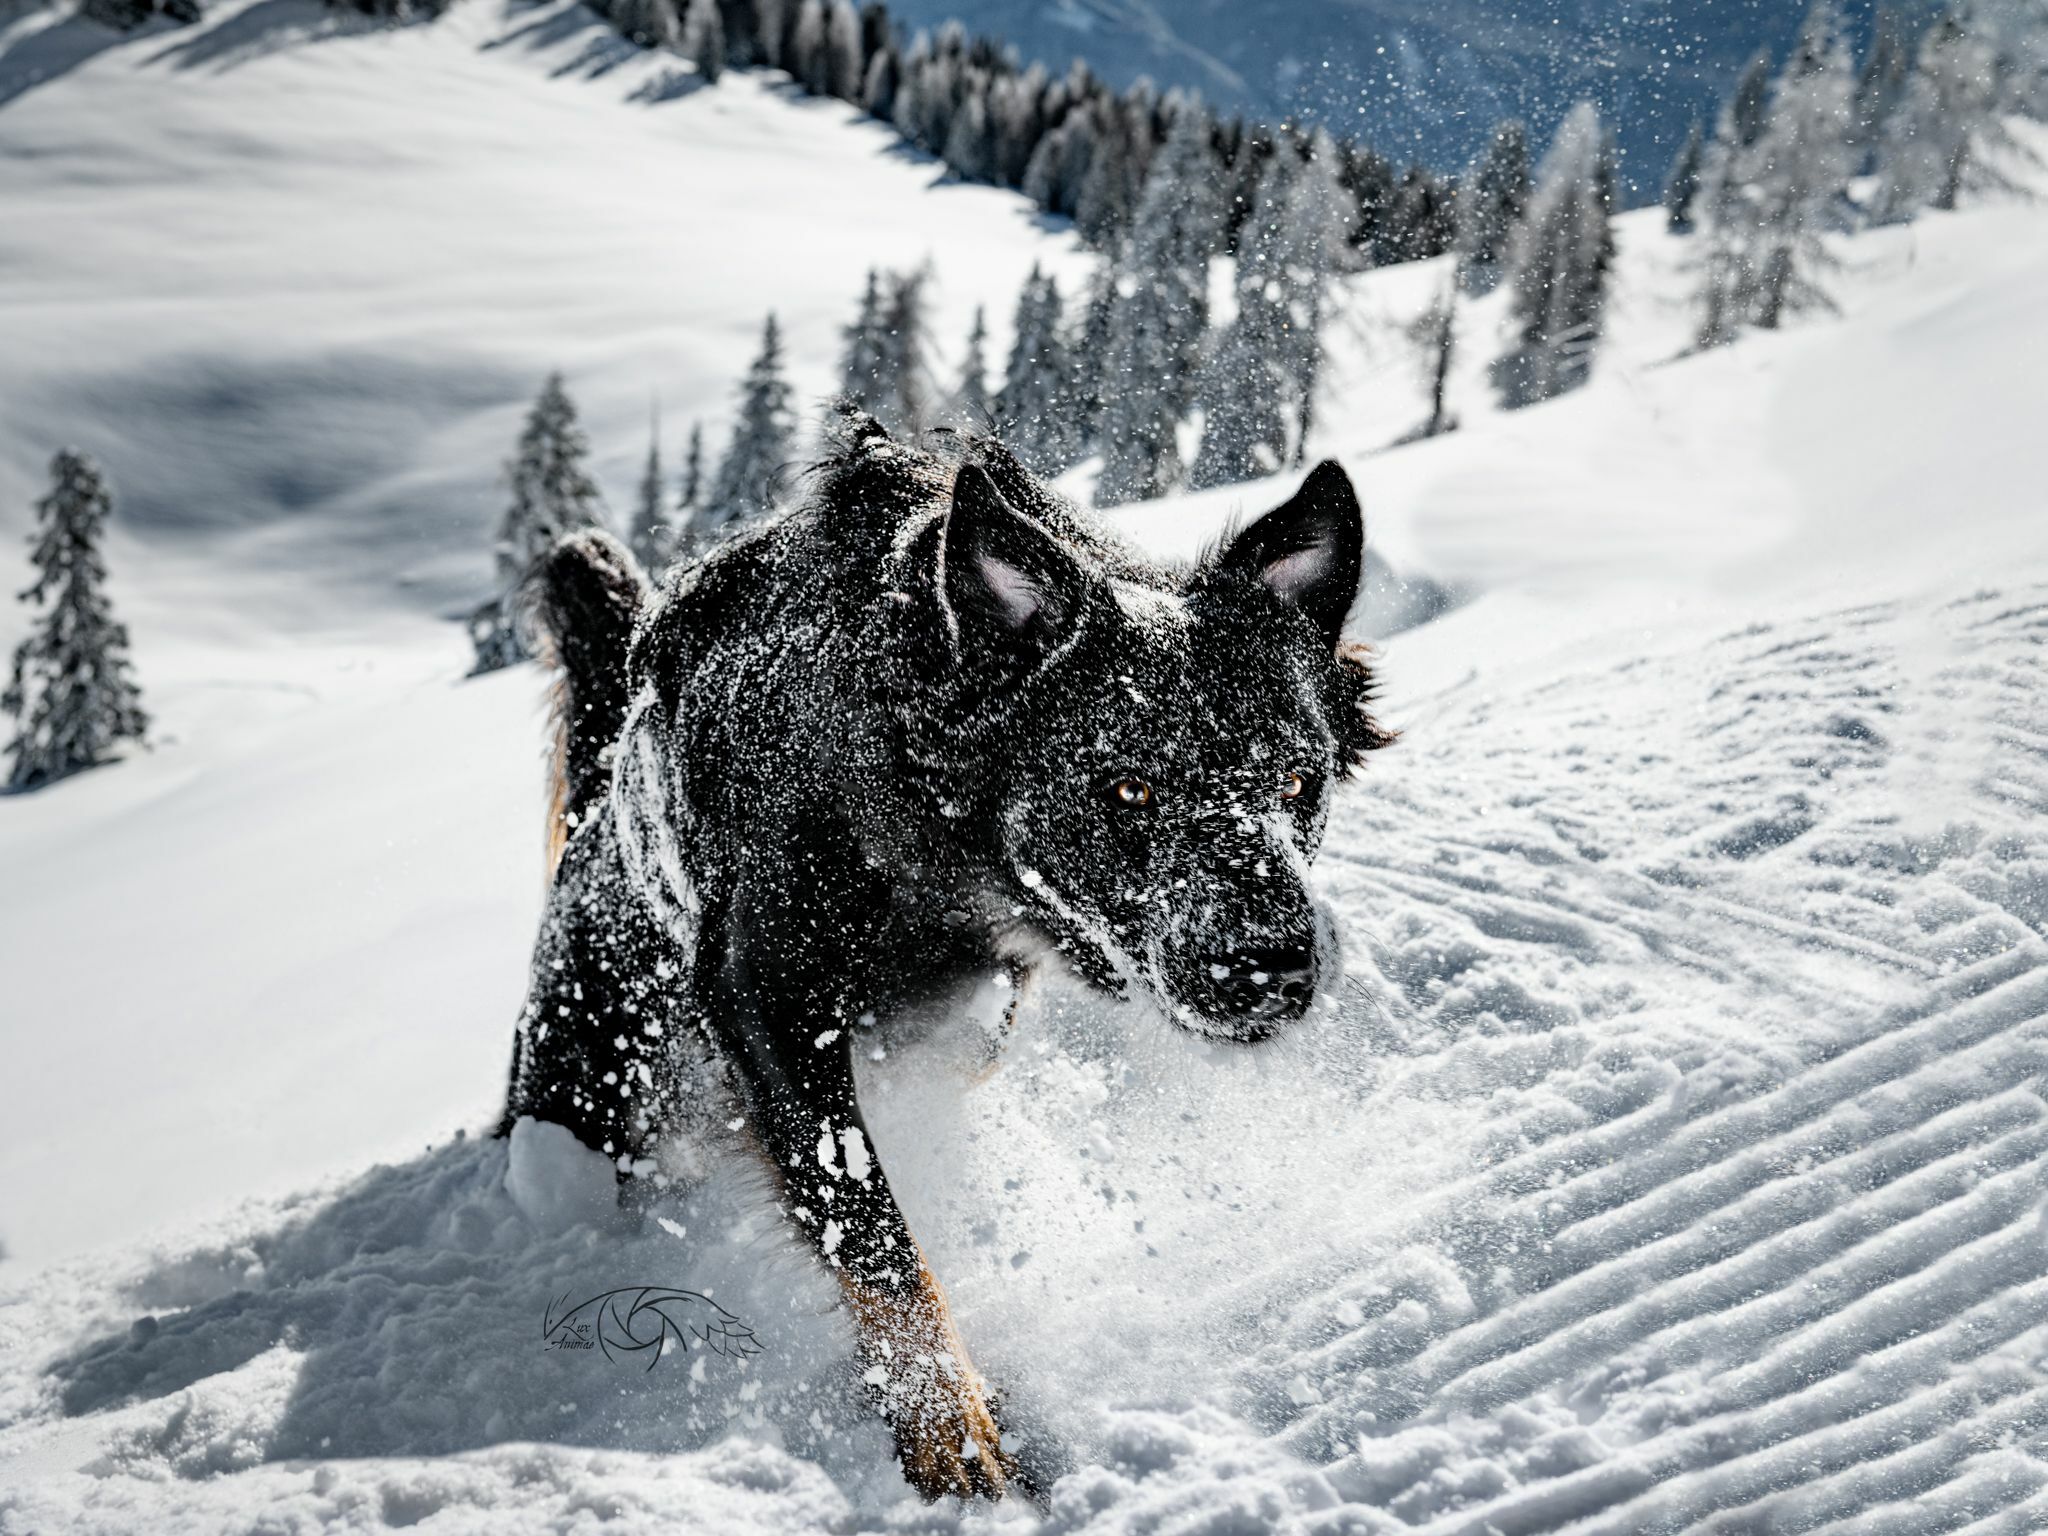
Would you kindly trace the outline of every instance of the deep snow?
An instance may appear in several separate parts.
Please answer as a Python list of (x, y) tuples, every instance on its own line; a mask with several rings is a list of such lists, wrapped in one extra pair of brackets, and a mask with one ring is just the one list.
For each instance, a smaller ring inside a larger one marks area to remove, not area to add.
[[(1681, 248), (1629, 220), (1612, 346), (1581, 396), (1502, 418), (1478, 387), (1499, 303), (1468, 313), (1455, 436), (1379, 455), (1423, 410), (1413, 366), (1389, 338), (1442, 278), (1427, 266), (1374, 275), (1350, 292), (1321, 445), (1352, 468), (1384, 554), (1462, 589), (1463, 607), (1387, 643), (1388, 713), (1407, 732), (1339, 811), (1321, 870), (1347, 921), (1355, 987), (1341, 1015), (1254, 1053), (1224, 1052), (1049, 983), (991, 1075), (977, 1078), (974, 1016), (887, 1045), (865, 1067), (876, 1142), (978, 1356), (1040, 1454), (1066, 1465), (1046, 1523), (1061, 1531), (2048, 1530), (2048, 1239), (2042, 1207), (2048, 1060), (2048, 546), (2038, 358), (2048, 343), (2048, 211), (1985, 208), (1850, 243), (1841, 316), (1684, 361)], [(546, 1138), (478, 1140), (498, 1093), (539, 892), (539, 678), (460, 681), (462, 641), (432, 615), (481, 581), (492, 472), (539, 370), (570, 365), (611, 487), (632, 483), (654, 381), (670, 423), (719, 409), (772, 299), (816, 393), (863, 267), (931, 250), (955, 320), (1066, 246), (994, 192), (941, 186), (872, 130), (744, 79), (654, 106), (630, 99), (651, 61), (555, 73), (590, 44), (570, 13), (464, 5), (442, 27), (303, 40), (295, 0), (120, 44), (0, 105), (1, 258), (0, 528), (18, 529), (53, 435), (105, 452), (137, 510), (113, 558), (162, 738), (153, 751), (0, 809), (0, 1508), (0, 1531), (948, 1529), (1031, 1517), (916, 1506), (846, 1376), (847, 1328), (738, 1157), (644, 1214), (610, 1210), (604, 1168)], [(707, 1292), (757, 1331), (765, 1353), (627, 1365), (540, 1346), (557, 1298), (643, 1282)], [(1152, 549), (1184, 553), (1285, 483), (1136, 508), (1118, 522)], [(718, 243), (645, 186), (666, 176), (725, 193)], [(345, 348), (378, 357), (361, 388), (302, 362)], [(266, 465), (294, 471), (339, 444), (330, 478), (299, 498)], [(245, 382), (195, 411), (207, 369)], [(445, 385), (484, 353), (489, 392)], [(817, 171), (786, 209), (759, 189)], [(181, 72), (168, 47), (235, 63)], [(487, 46), (543, 22), (546, 44)]]

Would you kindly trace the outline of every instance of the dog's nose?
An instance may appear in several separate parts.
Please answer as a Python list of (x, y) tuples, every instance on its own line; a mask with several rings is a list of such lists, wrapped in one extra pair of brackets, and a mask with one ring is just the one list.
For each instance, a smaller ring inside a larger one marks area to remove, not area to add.
[(1314, 995), (1316, 968), (1314, 953), (1306, 949), (1255, 949), (1210, 957), (1207, 965), (1212, 990), (1227, 1013), (1240, 1017), (1266, 1019), (1298, 1017), (1306, 1011)]

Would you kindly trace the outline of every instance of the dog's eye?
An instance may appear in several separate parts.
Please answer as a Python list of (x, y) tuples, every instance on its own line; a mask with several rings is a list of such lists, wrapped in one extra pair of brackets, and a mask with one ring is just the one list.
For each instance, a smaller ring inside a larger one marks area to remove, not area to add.
[(1110, 788), (1110, 797), (1113, 803), (1121, 807), (1135, 809), (1148, 806), (1153, 800), (1153, 789), (1146, 781), (1132, 777), (1118, 779)]
[(1282, 783), (1281, 796), (1282, 800), (1293, 800), (1299, 798), (1307, 789), (1307, 782), (1303, 775), (1297, 771), (1289, 774)]

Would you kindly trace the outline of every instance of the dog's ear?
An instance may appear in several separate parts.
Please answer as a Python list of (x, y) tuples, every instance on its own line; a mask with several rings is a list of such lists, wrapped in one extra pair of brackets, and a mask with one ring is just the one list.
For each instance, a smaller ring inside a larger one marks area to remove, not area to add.
[(1311, 471), (1296, 495), (1243, 530), (1222, 555), (1218, 569), (1247, 575), (1309, 618), (1325, 641), (1334, 649), (1360, 584), (1363, 567), (1364, 537), (1362, 511), (1348, 476), (1334, 460), (1326, 460)]
[(1085, 597), (1086, 572), (1043, 526), (1012, 509), (986, 471), (970, 463), (959, 468), (944, 529), (938, 591), (949, 629), (963, 653), (981, 646), (1022, 659), (1037, 660), (1057, 647), (1077, 617)]

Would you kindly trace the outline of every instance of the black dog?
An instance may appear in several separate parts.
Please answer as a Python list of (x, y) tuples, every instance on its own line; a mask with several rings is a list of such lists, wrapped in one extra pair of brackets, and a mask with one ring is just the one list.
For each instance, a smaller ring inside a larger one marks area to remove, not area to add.
[(682, 569), (657, 599), (617, 543), (592, 532), (564, 540), (539, 572), (540, 613), (561, 670), (556, 872), (518, 1035), (503, 1132), (522, 1116), (558, 1123), (632, 1173), (651, 1170), (663, 1137), (696, 1116), (723, 1071), (798, 1227), (845, 1289), (870, 1382), (911, 1482), (925, 1494), (999, 1495), (1018, 1475), (951, 1318), (869, 1147), (855, 1093), (850, 1045), (863, 1026), (1004, 968), (1017, 977), (1052, 953), (1105, 992), (1145, 991), (1188, 1030), (1251, 1042), (1304, 1013), (1336, 965), (1331, 928), (1306, 883), (1335, 783), (1389, 738), (1370, 717), (1371, 673), (1339, 634), (1362, 575), (1362, 517), (1346, 475), (1325, 462), (1293, 497), (1187, 573), (1165, 573), (1111, 542), (989, 440), (965, 443), (956, 466), (898, 443), (858, 417), (808, 503)]

